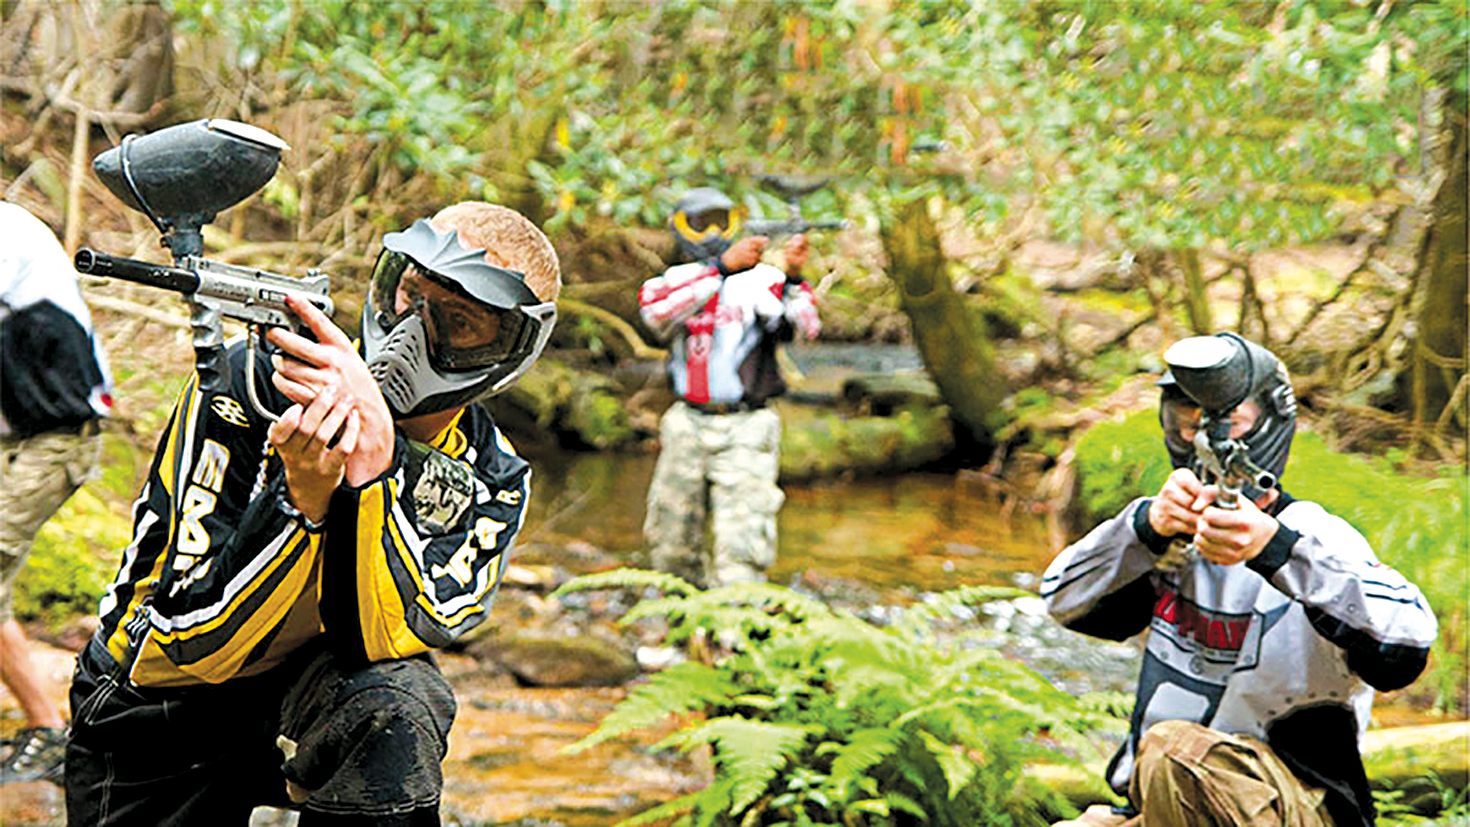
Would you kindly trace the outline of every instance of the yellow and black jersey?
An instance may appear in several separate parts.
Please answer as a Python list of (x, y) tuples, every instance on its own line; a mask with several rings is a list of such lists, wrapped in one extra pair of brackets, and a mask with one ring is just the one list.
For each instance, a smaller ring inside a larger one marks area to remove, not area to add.
[[(230, 347), (227, 391), (202, 392), (196, 377), (184, 388), (156, 451), (149, 476), (135, 503), (133, 537), (100, 607), (103, 641), (137, 686), (175, 686), (221, 682), (266, 671), (302, 645), (323, 635), (339, 654), (372, 661), (409, 656), (447, 644), (485, 619), (528, 503), (530, 470), (479, 405), (471, 405), (429, 446), (398, 435), (393, 464), (382, 476), (359, 488), (339, 487), (322, 526), (310, 525), (290, 502), (281, 465), (266, 437), (270, 422), (255, 411), (246, 392), (244, 342)], [(269, 385), (270, 366), (264, 353), (257, 353), (257, 391), (267, 409), (284, 410), (290, 403)]]

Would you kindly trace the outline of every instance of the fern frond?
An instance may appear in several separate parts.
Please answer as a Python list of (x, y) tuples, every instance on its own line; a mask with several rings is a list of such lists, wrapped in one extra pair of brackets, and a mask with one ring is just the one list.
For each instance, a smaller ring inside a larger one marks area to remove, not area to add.
[(929, 814), (920, 804), (908, 796), (894, 792), (889, 792), (883, 797), (889, 806), (890, 810), (907, 813), (923, 821), (929, 821)]
[(657, 746), (678, 746), (685, 751), (704, 744), (712, 745), (720, 780), (728, 785), (730, 799), (729, 814), (737, 815), (761, 796), (777, 773), (820, 728), (808, 725), (772, 724), (730, 715), (672, 734)]
[(637, 591), (656, 590), (661, 593), (688, 596), (700, 590), (684, 579), (668, 573), (632, 568), (620, 568), (612, 570), (580, 576), (565, 583), (552, 592), (551, 597), (560, 597), (573, 592), (599, 590), (625, 589)]
[(712, 602), (734, 605), (756, 606), (768, 609), (779, 609), (797, 620), (820, 616), (830, 616), (833, 612), (825, 603), (818, 599), (779, 585), (760, 581), (742, 581), (708, 590), (703, 595)]
[(1036, 596), (1031, 591), (1011, 587), (967, 586), (931, 595), (923, 602), (909, 606), (894, 619), (892, 627), (906, 636), (920, 634), (936, 620), (955, 619), (969, 620), (975, 617), (974, 607), (990, 602)]
[(975, 775), (977, 768), (964, 752), (953, 745), (947, 743), (926, 732), (921, 732), (920, 736), (925, 746), (943, 771), (948, 787), (948, 798), (952, 801)]
[[(702, 791), (688, 794), (667, 802), (662, 803), (622, 821), (617, 822), (613, 827), (642, 827), (655, 824), (669, 824), (675, 827), (689, 823), (688, 815), (694, 811), (702, 795)], [(677, 817), (677, 821), (668, 821)]]
[(635, 686), (624, 700), (604, 718), (595, 730), (579, 741), (565, 748), (566, 753), (580, 752), (605, 741), (654, 725), (672, 716), (716, 704), (723, 704), (732, 696), (744, 691), (722, 672), (698, 662), (687, 660), (652, 675), (647, 682)]
[(872, 728), (854, 732), (850, 737), (848, 743), (838, 748), (832, 766), (828, 783), (836, 788), (839, 799), (845, 800), (848, 795), (849, 786), (873, 767), (895, 753), (905, 736), (900, 730), (886, 728)]

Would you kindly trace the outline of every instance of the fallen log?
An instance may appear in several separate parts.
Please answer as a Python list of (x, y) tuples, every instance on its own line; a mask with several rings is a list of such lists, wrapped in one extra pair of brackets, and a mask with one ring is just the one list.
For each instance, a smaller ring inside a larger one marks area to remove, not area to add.
[[(1402, 801), (1424, 814), (1434, 814), (1442, 805), (1439, 787), (1429, 780), (1432, 774), (1444, 788), (1463, 791), (1470, 782), (1470, 720), (1447, 723), (1377, 729), (1366, 732), (1362, 745), (1364, 761), (1371, 784), (1377, 789), (1403, 790), (1406, 797)], [(1035, 763), (1026, 769), (1026, 776), (1043, 787), (1056, 792), (1081, 811), (1093, 804), (1113, 803), (1115, 799), (1102, 777), (1103, 764), (1093, 764), (1083, 767)]]

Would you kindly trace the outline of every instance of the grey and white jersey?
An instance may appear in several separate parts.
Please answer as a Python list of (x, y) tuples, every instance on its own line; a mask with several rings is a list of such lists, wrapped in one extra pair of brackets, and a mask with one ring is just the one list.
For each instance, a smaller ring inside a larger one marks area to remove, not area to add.
[(1315, 503), (1284, 498), (1275, 516), (1282, 526), (1260, 555), (1243, 565), (1222, 566), (1199, 560), (1176, 572), (1157, 571), (1155, 564), (1168, 543), (1147, 524), (1148, 499), (1139, 499), (1060, 553), (1045, 572), (1041, 593), (1054, 617), (1075, 631), (1118, 640), (1149, 629), (1129, 737), (1107, 770), (1112, 788), (1125, 793), (1138, 742), (1148, 727), (1162, 720), (1190, 720), (1226, 732), (1265, 739), (1299, 778), (1326, 789), (1336, 824), (1372, 824), (1372, 804), (1357, 744), (1369, 720), (1374, 691), (1405, 687), (1421, 674), (1438, 625), (1419, 588), (1381, 562), (1359, 532)]

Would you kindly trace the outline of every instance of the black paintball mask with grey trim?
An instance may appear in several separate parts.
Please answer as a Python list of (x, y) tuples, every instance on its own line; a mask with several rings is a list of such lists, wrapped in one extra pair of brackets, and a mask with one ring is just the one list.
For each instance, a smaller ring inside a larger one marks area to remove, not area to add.
[[(405, 231), (386, 234), (374, 270), (361, 325), (365, 359), (395, 418), (409, 418), (455, 408), (500, 392), (514, 383), (540, 356), (556, 321), (555, 303), (542, 301), (526, 283), (524, 274), (487, 263), (484, 249), (467, 249), (459, 243), (457, 231), (441, 232), (421, 218)], [(412, 271), (470, 303), (486, 316), (490, 334), (477, 338), (463, 336), (433, 303), (422, 300), (405, 301), (399, 292), (404, 276)], [(490, 316), (498, 322), (492, 329), (488, 324)]]
[[(1231, 332), (1193, 337), (1176, 342), (1163, 356), (1169, 368), (1157, 384), (1161, 387), (1160, 420), (1172, 466), (1200, 472), (1193, 444), (1181, 437), (1181, 423), (1192, 418), (1195, 408), (1201, 412), (1205, 423), (1228, 421), (1236, 408), (1248, 400), (1255, 400), (1260, 412), (1248, 432), (1235, 438), (1244, 443), (1251, 460), (1279, 480), (1287, 463), (1296, 422), (1297, 406), (1289, 376), (1282, 362), (1268, 350)], [(1266, 492), (1247, 482), (1241, 493), (1253, 500)]]

